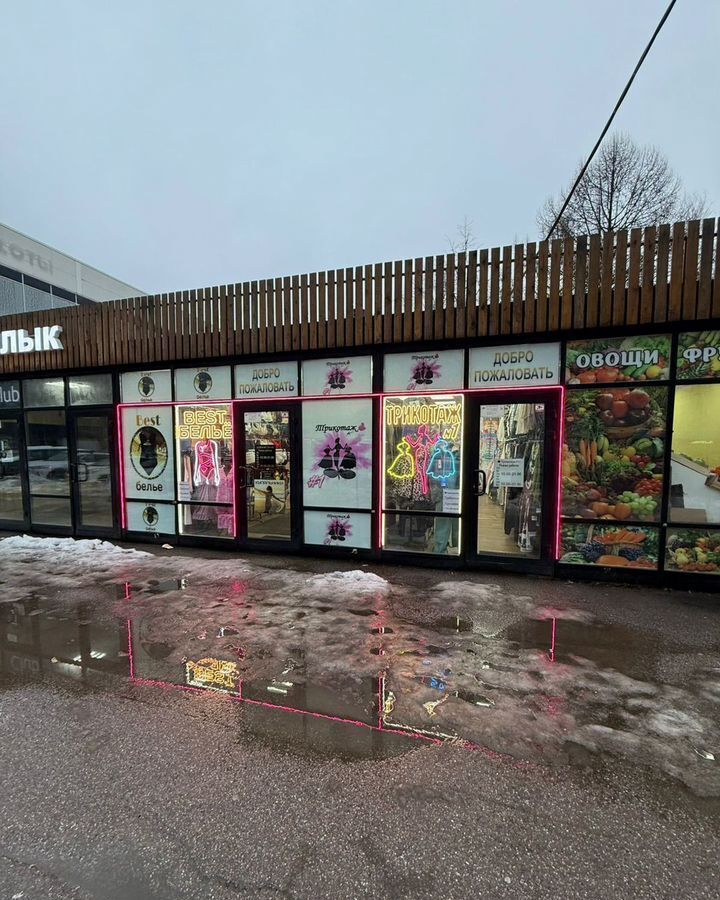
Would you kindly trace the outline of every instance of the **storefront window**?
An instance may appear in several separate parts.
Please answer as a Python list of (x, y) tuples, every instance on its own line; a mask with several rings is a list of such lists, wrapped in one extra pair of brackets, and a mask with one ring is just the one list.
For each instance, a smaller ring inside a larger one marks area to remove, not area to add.
[(52, 379), (31, 379), (23, 382), (23, 392), (24, 404), (26, 408), (41, 407), (65, 407), (64, 378), (54, 378)]
[(210, 537), (230, 538), (234, 536), (234, 481), (232, 447), (232, 421), (230, 405), (182, 405), (175, 408), (175, 434), (177, 445), (177, 498), (179, 502), (179, 525), (181, 533)]
[(666, 448), (666, 419), (667, 387), (617, 386), (613, 384), (602, 388), (567, 390), (565, 406), (565, 439), (562, 464), (563, 490), (562, 512), (565, 517), (632, 522), (660, 522), (663, 487), (663, 471)]
[(24, 517), (21, 475), (20, 440), (20, 430), (17, 418), (0, 415), (0, 520), (12, 522), (22, 523)]
[(658, 563), (659, 529), (629, 525), (582, 523), (564, 523), (561, 530), (561, 551), (560, 562), (575, 565), (594, 565), (602, 567), (657, 569)]
[(463, 407), (463, 397), (434, 395), (386, 398), (384, 402), (384, 463), (383, 528), (385, 548), (448, 555), (460, 555), (460, 533)]
[(665, 567), (667, 571), (673, 571), (685, 573), (716, 575), (720, 574), (720, 530), (712, 531), (694, 528), (683, 529), (679, 528), (670, 528), (667, 537)]
[(31, 518), (34, 525), (71, 526), (69, 466), (65, 410), (38, 410), (26, 412), (28, 474), (31, 499)]
[(245, 452), (247, 519), (247, 538), (259, 540), (290, 540), (292, 536), (291, 485), (291, 454), (289, 412), (285, 410), (254, 410), (243, 412)]
[(110, 374), (99, 374), (97, 375), (73, 376), (69, 379), (70, 404), (75, 405), (90, 405), (111, 404), (113, 400), (112, 393), (112, 380)]
[(680, 385), (676, 388), (674, 411), (670, 500), (670, 522), (695, 524), (720, 523), (720, 384), (700, 384), (696, 385)]

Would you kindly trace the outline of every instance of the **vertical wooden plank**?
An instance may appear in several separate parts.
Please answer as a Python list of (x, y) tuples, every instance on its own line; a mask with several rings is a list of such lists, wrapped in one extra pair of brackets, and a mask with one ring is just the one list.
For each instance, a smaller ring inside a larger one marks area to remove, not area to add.
[(358, 265), (355, 269), (355, 317), (354, 338), (355, 346), (362, 346), (365, 342), (365, 330), (366, 284), (364, 268)]
[(657, 260), (655, 282), (655, 293), (653, 319), (655, 323), (666, 322), (667, 316), (668, 281), (670, 234), (670, 224), (661, 224), (658, 229)]
[(275, 335), (275, 314), (276, 310), (275, 283), (273, 278), (266, 279), (266, 295), (265, 300), (266, 306), (267, 328), (267, 336), (266, 340), (267, 346), (267, 352), (272, 354), (276, 352)]
[(404, 333), (403, 324), (404, 317), (403, 310), (404, 296), (403, 265), (401, 261), (395, 261), (394, 266), (394, 286), (393, 327), (393, 342), (398, 343), (402, 342)]
[(258, 281), (252, 281), (245, 284), (250, 320), (251, 324), (249, 345), (251, 354), (255, 354), (259, 352), (260, 332), (259, 317), (258, 294)]
[(212, 325), (213, 329), (212, 348), (212, 355), (215, 360), (224, 354), (225, 343), (223, 339), (224, 335), (222, 328), (222, 317), (221, 286), (215, 285), (212, 290)]
[[(445, 310), (446, 260), (443, 255), (436, 255), (435, 260), (435, 266), (434, 279), (435, 283), (434, 298), (435, 306), (433, 320), (433, 340), (441, 340), (444, 338)], [(396, 315), (400, 314), (396, 311)]]
[(281, 308), (281, 330), (279, 348), (286, 353), (292, 349), (291, 311), (292, 307), (291, 282), (290, 276), (285, 276), (281, 279), (282, 283), (281, 295), (282, 299)]
[(720, 219), (718, 219), (716, 233), (716, 250), (714, 258), (713, 275), (713, 290), (711, 304), (711, 316), (714, 318), (720, 318), (720, 278), (718, 274), (718, 269), (720, 262)]
[(292, 330), (291, 349), (294, 351), (299, 351), (302, 345), (302, 310), (300, 280), (299, 275), (294, 275), (291, 280), (292, 298)]
[(188, 358), (197, 359), (199, 355), (198, 350), (198, 292), (196, 288), (189, 291), (188, 306), (188, 327), (189, 343)]
[(181, 296), (180, 292), (171, 292), (168, 296), (169, 303), (168, 318), (170, 328), (169, 332), (168, 353), (169, 360), (175, 360), (181, 357), (182, 353), (182, 323), (180, 320), (179, 315)]
[(207, 325), (208, 317), (208, 310), (207, 297), (210, 289), (198, 289), (197, 296), (197, 321), (198, 333), (197, 338), (198, 356), (204, 358), (210, 355), (207, 349), (206, 342), (208, 331)]
[(548, 330), (548, 275), (549, 245), (547, 239), (540, 242), (538, 250), (538, 274), (537, 295), (536, 318), (536, 329), (540, 332), (544, 332)]
[(422, 338), (425, 340), (431, 340), (433, 331), (434, 313), (433, 282), (433, 257), (429, 256), (422, 259), (422, 287), (423, 305), (422, 328)]
[(614, 288), (612, 306), (612, 324), (620, 326), (626, 322), (626, 292), (627, 270), (627, 255), (629, 234), (626, 229), (616, 232), (615, 245)]
[(630, 230), (630, 247), (628, 277), (628, 288), (626, 318), (626, 324), (631, 325), (638, 324), (639, 318), (640, 267), (641, 263), (641, 239), (642, 231), (639, 227)]
[(467, 298), (466, 294), (467, 282), (467, 255), (465, 251), (457, 253), (456, 262), (456, 284), (457, 282), (455, 304), (456, 311), (455, 320), (455, 338), (462, 338), (466, 336), (467, 332)]
[(355, 302), (355, 283), (354, 270), (348, 266), (345, 271), (345, 317), (344, 330), (345, 338), (344, 343), (347, 348), (354, 346), (355, 340), (356, 313)]
[(422, 339), (423, 335), (424, 312), (423, 307), (424, 303), (423, 264), (422, 258), (416, 258), (414, 262), (413, 293), (413, 340), (418, 341)]
[(317, 283), (317, 273), (311, 273), (309, 277), (309, 286), (306, 306), (308, 318), (308, 347), (311, 349), (317, 349), (318, 345), (317, 334), (318, 300)]
[(363, 344), (367, 345), (371, 343), (373, 334), (372, 323), (373, 285), (373, 266), (369, 264), (364, 267), (364, 306), (363, 329)]
[(555, 331), (559, 329), (560, 325), (560, 310), (561, 306), (560, 283), (562, 248), (563, 243), (561, 239), (556, 239), (551, 242), (550, 251), (550, 288), (548, 302), (548, 327), (550, 331)]
[(221, 285), (219, 293), (219, 303), (218, 305), (220, 318), (219, 325), (219, 341), (220, 355), (227, 358), (233, 354), (233, 336), (232, 305), (233, 285)]
[(587, 236), (578, 236), (576, 244), (576, 271), (574, 287), (574, 299), (572, 319), (574, 329), (581, 329), (585, 328), (586, 319), (585, 315), (586, 305), (586, 275), (588, 262), (587, 257)]
[(382, 339), (383, 343), (389, 344), (393, 338), (393, 323), (395, 315), (394, 309), (393, 298), (394, 281), (393, 278), (393, 267), (391, 262), (384, 263), (383, 292), (384, 305), (383, 312), (383, 334)]
[(489, 255), (487, 249), (482, 249), (479, 254), (478, 277), (478, 293), (477, 335), (483, 337), (488, 336), (488, 300), (489, 278)]
[(412, 260), (406, 259), (404, 265), (403, 296), (403, 340), (407, 342), (411, 341), (413, 333), (412, 302), (413, 283), (412, 280)]
[(587, 269), (587, 299), (585, 321), (593, 321), (597, 324), (599, 319), (597, 310), (599, 309), (601, 278), (601, 236), (597, 234), (592, 234), (589, 241), (589, 255)]
[(271, 305), (272, 300), (271, 279), (263, 279), (258, 281), (258, 314), (261, 325), (261, 333), (259, 339), (259, 352), (266, 353), (272, 353), (272, 341), (273, 323), (270, 317), (272, 312)]
[(308, 274), (303, 274), (300, 278), (300, 302), (301, 330), (300, 349), (305, 350), (309, 348), (310, 344), (309, 313)]
[(283, 349), (283, 313), (284, 309), (283, 290), (283, 278), (278, 276), (274, 280), (274, 289), (273, 293), (274, 299), (274, 315), (275, 319), (274, 340), (275, 351), (280, 353)]
[(253, 335), (255, 331), (249, 281), (241, 284), (242, 327), (242, 354), (247, 355), (252, 352), (253, 340)]
[(477, 335), (478, 310), (477, 289), (478, 263), (478, 251), (474, 249), (468, 253), (467, 276), (466, 305), (467, 313), (467, 337), (473, 337)]
[(491, 336), (497, 336), (500, 332), (500, 248), (494, 247), (491, 251), (490, 294), (489, 315), (489, 332)]
[(512, 271), (512, 246), (507, 245), (502, 248), (502, 271), (501, 294), (501, 306), (500, 311), (501, 315), (500, 332), (503, 336), (511, 334), (511, 319)]
[(336, 306), (336, 291), (335, 272), (332, 270), (327, 272), (327, 347), (337, 347), (336, 328), (337, 309)]
[(511, 330), (513, 334), (518, 334), (522, 333), (523, 323), (523, 289), (525, 260), (524, 245), (520, 244), (515, 244), (513, 252), (513, 275), (511, 305), (512, 312), (511, 317)]
[(336, 272), (335, 298), (336, 316), (335, 338), (336, 342), (335, 346), (339, 348), (345, 345), (345, 271), (339, 268)]
[[(613, 259), (615, 236), (613, 232), (607, 231), (603, 238), (601, 273), (600, 312), (599, 324), (603, 326), (611, 325), (612, 320), (613, 288)], [(594, 319), (589, 319), (587, 324), (590, 328), (599, 323)]]
[(181, 331), (181, 339), (178, 353), (176, 359), (184, 360), (190, 358), (190, 295), (188, 290), (184, 290), (178, 294), (180, 306), (178, 311), (178, 315)]
[(700, 262), (700, 271), (697, 304), (697, 319), (703, 319), (709, 318), (711, 313), (712, 293), (713, 257), (715, 226), (715, 220), (711, 218), (705, 218), (702, 223), (702, 228)]
[(327, 331), (326, 308), (326, 279), (325, 272), (319, 272), (318, 277), (317, 298), (316, 317), (317, 327), (316, 331), (317, 335), (317, 348), (323, 348), (327, 346)]
[(645, 227), (643, 241), (642, 283), (640, 303), (640, 323), (644, 324), (652, 322), (653, 316), (654, 284), (656, 253), (656, 230), (654, 226)]
[(566, 237), (563, 243), (562, 276), (562, 295), (561, 328), (569, 330), (572, 326), (572, 312), (573, 292), (574, 270), (574, 241), (572, 237)]
[(381, 344), (383, 339), (383, 293), (384, 289), (383, 280), (383, 267), (381, 263), (377, 263), (374, 267), (374, 298), (373, 321), (373, 335), (372, 340), (375, 345)]
[(684, 320), (691, 320), (696, 318), (697, 304), (698, 274), (698, 257), (700, 224), (699, 220), (690, 220), (687, 225), (687, 234), (685, 256), (682, 315)]
[(526, 268), (525, 279), (524, 310), (523, 329), (526, 334), (533, 334), (535, 330), (536, 307), (537, 306), (535, 289), (536, 285), (536, 269), (537, 265), (536, 242), (528, 242), (526, 250)]
[(453, 252), (446, 255), (446, 265), (445, 308), (444, 325), (445, 337), (451, 339), (455, 338), (457, 290), (456, 281), (456, 256)]

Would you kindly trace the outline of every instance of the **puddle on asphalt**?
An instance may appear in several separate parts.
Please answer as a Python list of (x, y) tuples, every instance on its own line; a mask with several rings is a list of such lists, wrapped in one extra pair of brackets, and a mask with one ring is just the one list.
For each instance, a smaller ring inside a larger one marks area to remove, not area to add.
[(17, 678), (50, 678), (120, 691), (135, 690), (155, 704), (179, 695), (195, 705), (205, 697), (225, 696), (232, 704), (233, 726), (250, 735), (344, 757), (377, 757), (401, 753), (420, 744), (407, 738), (457, 742), (505, 756), (557, 765), (567, 762), (570, 748), (580, 746), (592, 754), (615, 754), (654, 764), (672, 774), (695, 769), (720, 793), (717, 710), (720, 699), (720, 668), (686, 689), (663, 685), (657, 671), (662, 650), (646, 632), (595, 623), (588, 616), (523, 607), (503, 624), (484, 627), (467, 614), (436, 617), (427, 625), (395, 610), (387, 595), (368, 593), (349, 602), (331, 602), (307, 588), (282, 597), (270, 578), (200, 585), (187, 577), (120, 585), (111, 603), (66, 605), (37, 596), (0, 606), (1, 670)]

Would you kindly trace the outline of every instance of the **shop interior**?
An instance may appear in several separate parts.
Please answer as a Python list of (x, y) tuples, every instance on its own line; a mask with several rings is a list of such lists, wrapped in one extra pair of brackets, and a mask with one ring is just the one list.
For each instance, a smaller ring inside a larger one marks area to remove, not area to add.
[(477, 553), (520, 555), (529, 558), (539, 558), (541, 553), (542, 491), (545, 420), (544, 404), (514, 404), (482, 405), (480, 415), (479, 440), (479, 468), (485, 475), (485, 493), (478, 498), (478, 528)]
[(720, 384), (695, 384), (691, 385), (678, 385), (675, 395), (670, 502), (670, 520), (676, 523), (703, 524), (720, 522)]

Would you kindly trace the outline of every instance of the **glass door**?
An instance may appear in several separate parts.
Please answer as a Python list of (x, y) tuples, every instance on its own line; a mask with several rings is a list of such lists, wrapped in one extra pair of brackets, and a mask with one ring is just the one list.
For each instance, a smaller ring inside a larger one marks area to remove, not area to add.
[(516, 391), (513, 395), (485, 395), (474, 399), (475, 406), (471, 448), (473, 456), (472, 466), (468, 558), (486, 563), (491, 562), (510, 567), (543, 571), (552, 566), (555, 534), (558, 454), (557, 434), (558, 422), (557, 398), (552, 394)]
[(111, 410), (96, 410), (74, 410), (70, 413), (71, 431), (69, 473), (74, 515), (75, 532), (79, 534), (113, 534), (116, 527), (114, 478), (113, 425), (114, 418)]
[(21, 529), (27, 526), (26, 508), (25, 501), (26, 491), (24, 483), (23, 465), (24, 455), (22, 428), (18, 417), (5, 413), (0, 413), (0, 522), (4, 527)]
[(237, 432), (239, 436), (240, 452), (237, 468), (240, 511), (240, 539), (243, 544), (291, 549), (297, 548), (299, 540), (296, 466), (298, 462), (296, 451), (297, 444), (296, 409), (288, 405), (254, 404), (236, 404)]

